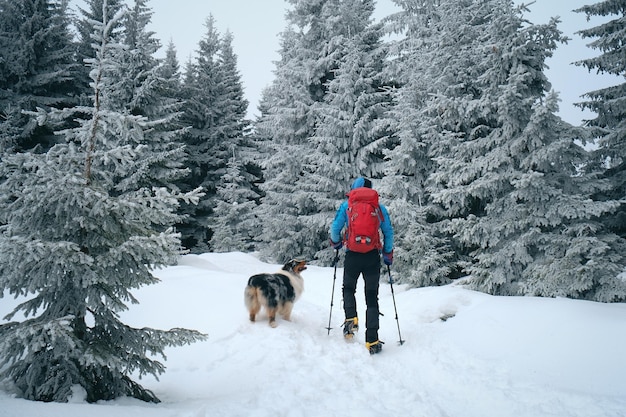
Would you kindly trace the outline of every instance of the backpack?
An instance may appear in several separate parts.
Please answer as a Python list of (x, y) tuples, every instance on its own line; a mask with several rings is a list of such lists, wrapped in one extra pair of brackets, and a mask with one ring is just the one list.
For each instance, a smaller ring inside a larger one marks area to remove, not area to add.
[(348, 222), (347, 231), (345, 235), (345, 245), (348, 250), (361, 253), (365, 253), (375, 249), (382, 249), (379, 231), (382, 215), (379, 205), (379, 197), (377, 192), (371, 188), (361, 187), (348, 192), (348, 208), (347, 212)]

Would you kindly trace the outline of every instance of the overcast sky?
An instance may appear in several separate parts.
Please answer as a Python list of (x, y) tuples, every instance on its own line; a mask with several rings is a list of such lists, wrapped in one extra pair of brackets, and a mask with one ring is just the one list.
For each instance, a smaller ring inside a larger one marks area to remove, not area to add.
[[(176, 47), (178, 59), (182, 69), (196, 50), (198, 43), (206, 33), (205, 21), (210, 14), (214, 17), (218, 31), (223, 35), (228, 29), (234, 36), (233, 47), (237, 57), (247, 99), (250, 103), (249, 112), (250, 118), (258, 114), (257, 105), (262, 91), (273, 79), (274, 61), (278, 60), (279, 34), (285, 27), (284, 15), (288, 2), (281, 0), (150, 0), (148, 5), (153, 10), (152, 28), (165, 47), (171, 39)], [(591, 74), (585, 69), (571, 64), (575, 61), (593, 56), (598, 53), (586, 47), (586, 43), (574, 32), (599, 24), (599, 20), (586, 21), (584, 14), (571, 12), (582, 5), (595, 3), (599, 0), (537, 0), (529, 6), (531, 12), (527, 17), (532, 23), (547, 23), (551, 17), (559, 16), (562, 21), (560, 28), (564, 34), (572, 39), (567, 45), (561, 45), (549, 63), (548, 77), (561, 98), (560, 115), (570, 123), (579, 124), (582, 119), (591, 117), (590, 113), (583, 113), (571, 103), (581, 101), (581, 94), (606, 85), (618, 83), (616, 79)], [(398, 10), (391, 0), (377, 0), (376, 19)], [(83, 0), (74, 0), (78, 4), (83, 4)], [(515, 0), (517, 4), (523, 1)]]

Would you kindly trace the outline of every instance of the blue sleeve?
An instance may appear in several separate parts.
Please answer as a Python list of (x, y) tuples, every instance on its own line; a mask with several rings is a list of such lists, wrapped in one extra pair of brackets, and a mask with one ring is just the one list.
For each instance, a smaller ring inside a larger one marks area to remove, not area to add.
[(335, 217), (331, 225), (330, 230), (330, 239), (334, 242), (338, 242), (342, 240), (341, 232), (347, 223), (347, 210), (348, 202), (344, 201), (340, 206), (336, 213)]
[(384, 239), (383, 246), (383, 252), (388, 253), (392, 251), (394, 247), (394, 233), (393, 229), (388, 212), (385, 206), (384, 207), (381, 203), (380, 208), (383, 215), (383, 220), (380, 225), (381, 230), (383, 234)]

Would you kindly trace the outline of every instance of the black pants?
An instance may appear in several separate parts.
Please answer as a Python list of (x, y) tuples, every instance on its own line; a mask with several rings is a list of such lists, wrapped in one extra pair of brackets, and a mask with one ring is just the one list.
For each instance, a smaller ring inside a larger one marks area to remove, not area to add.
[(366, 253), (360, 253), (347, 251), (344, 263), (343, 288), (343, 305), (346, 319), (357, 317), (357, 309), (355, 295), (358, 277), (362, 274), (364, 279), (365, 287), (366, 315), (366, 342), (373, 342), (378, 340), (379, 318), (379, 308), (378, 299), (380, 275), (380, 256), (378, 250), (374, 250)]

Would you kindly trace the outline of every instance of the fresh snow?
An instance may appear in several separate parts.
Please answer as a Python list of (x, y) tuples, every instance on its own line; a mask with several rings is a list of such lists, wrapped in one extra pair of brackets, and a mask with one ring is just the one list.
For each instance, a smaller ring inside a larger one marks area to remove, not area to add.
[[(255, 273), (277, 271), (280, 266), (261, 262), (253, 254), (233, 253), (182, 256), (178, 265), (155, 271), (161, 282), (134, 292), (139, 302), (122, 315), (122, 320), (131, 326), (167, 329), (180, 326), (208, 333), (207, 341), (168, 350), (167, 371), (157, 380), (148, 377), (138, 382), (155, 392), (163, 403), (151, 404), (129, 398), (94, 404), (85, 403), (79, 386), (71, 403), (40, 403), (17, 398), (6, 384), (0, 392), (0, 417), (185, 417), (236, 416), (377, 417), (386, 416), (419, 417), (563, 417), (626, 416), (626, 304), (605, 304), (575, 300), (525, 297), (496, 297), (464, 289), (460, 283), (441, 287), (413, 289), (394, 284), (398, 317), (397, 321), (389, 283), (381, 283), (380, 302), (382, 312), (380, 338), (386, 342), (382, 353), (371, 356), (364, 347), (364, 330), (359, 333), (354, 343), (346, 343), (341, 336), (341, 264), (337, 270), (330, 336), (327, 332), (334, 268), (310, 266), (304, 273), (305, 292), (295, 306), (291, 323), (279, 319), (277, 329), (270, 328), (262, 314), (256, 323), (250, 323), (243, 302), (243, 291), (248, 277)], [(0, 318), (18, 302), (6, 296), (0, 302)], [(357, 290), (360, 317), (365, 317), (362, 279)], [(398, 324), (405, 344), (399, 344)]]

